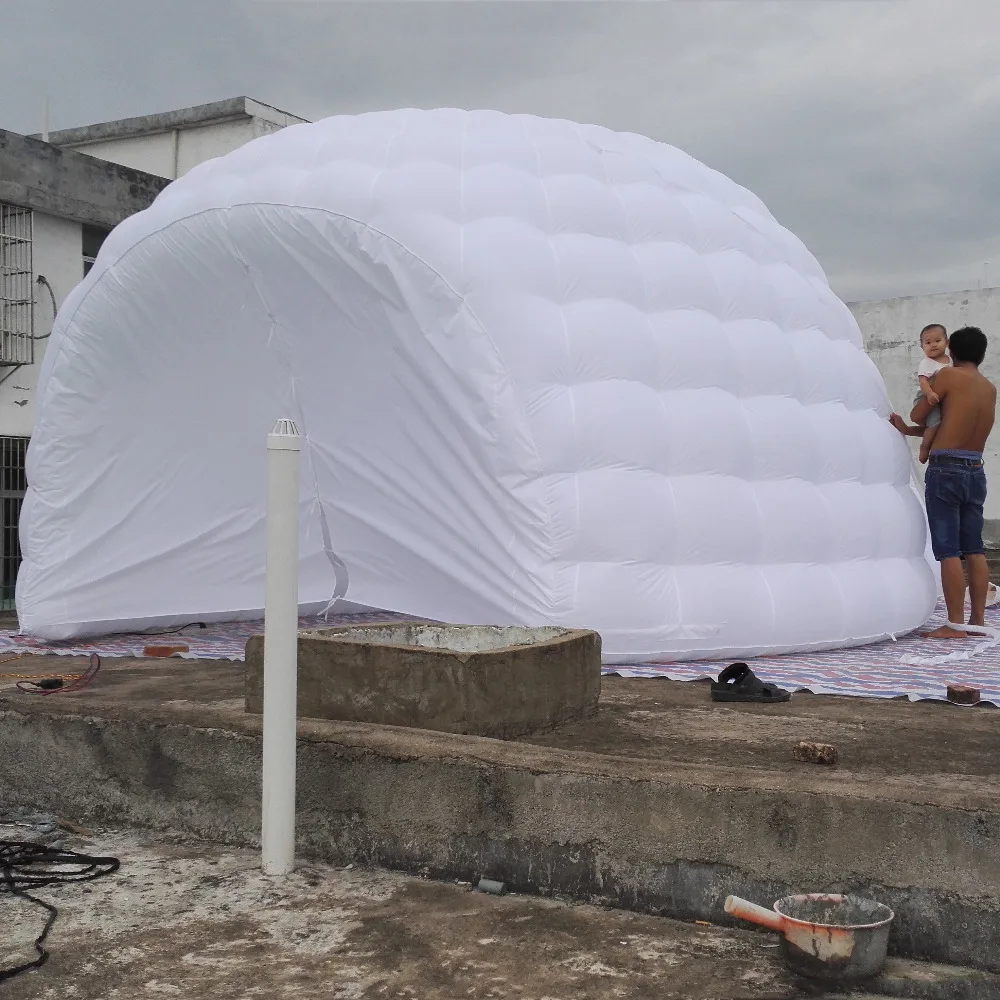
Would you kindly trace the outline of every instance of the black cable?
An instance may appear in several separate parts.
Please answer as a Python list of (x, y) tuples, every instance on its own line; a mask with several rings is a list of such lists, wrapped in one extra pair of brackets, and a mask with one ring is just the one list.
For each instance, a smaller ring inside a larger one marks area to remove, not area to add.
[(33, 676), (29, 675), (16, 675), (10, 674), (5, 676), (21, 676), (16, 685), (18, 690), (24, 693), (35, 694), (46, 696), (58, 692), (74, 692), (82, 690), (88, 686), (96, 677), (101, 665), (100, 656), (95, 653), (91, 653), (88, 668), (80, 674), (46, 675)]
[[(0, 971), (0, 982), (32, 969), (41, 967), (48, 959), (49, 953), (43, 945), (58, 915), (57, 908), (31, 894), (28, 890), (36, 890), (47, 886), (85, 882), (113, 873), (120, 868), (119, 859), (112, 857), (96, 857), (35, 843), (0, 840), (0, 893), (6, 893), (35, 904), (47, 912), (46, 922), (41, 933), (34, 941), (34, 947), (39, 956), (34, 960)], [(69, 866), (75, 866), (75, 870), (65, 870)]]
[(188, 628), (197, 626), (201, 629), (207, 629), (207, 623), (203, 622), (191, 622), (177, 628), (163, 631), (148, 631), (136, 633), (141, 636), (163, 636), (176, 634)]
[[(44, 286), (49, 293), (52, 303), (53, 325), (58, 312), (58, 308), (55, 295), (51, 285), (48, 280), (44, 275), (39, 274), (36, 279), (36, 283)], [(47, 335), (37, 336), (33, 335), (29, 338), (33, 341), (39, 341), (47, 339), (51, 336), (52, 329)]]

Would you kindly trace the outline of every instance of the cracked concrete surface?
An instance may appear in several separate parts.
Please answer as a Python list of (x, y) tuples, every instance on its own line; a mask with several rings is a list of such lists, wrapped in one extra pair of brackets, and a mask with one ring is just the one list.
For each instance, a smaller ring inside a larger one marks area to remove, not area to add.
[[(726, 924), (723, 901), (730, 892), (764, 903), (793, 891), (854, 891), (887, 903), (895, 909), (891, 953), (1000, 972), (1000, 863), (994, 847), (1000, 840), (996, 711), (800, 695), (784, 706), (713, 705), (705, 685), (605, 678), (598, 715), (519, 742), (401, 728), (300, 718), (297, 779), (299, 856), (341, 865), (351, 861), (446, 879), (503, 878), (521, 893), (564, 894), (585, 902)], [(6, 806), (48, 810), (88, 825), (147, 828), (251, 848), (259, 838), (260, 718), (242, 711), (243, 667), (229, 663), (125, 660), (106, 663), (96, 684), (79, 693), (43, 699), (0, 687), (0, 784)], [(790, 750), (799, 739), (822, 739), (840, 750), (839, 766), (823, 769), (795, 761)], [(74, 660), (24, 657), (18, 670), (73, 669)]]
[[(588, 1000), (650, 997), (701, 1000), (803, 996), (801, 989), (781, 964), (774, 938), (534, 897), (484, 895), (466, 885), (442, 883), (381, 871), (303, 863), (286, 881), (262, 875), (257, 852), (118, 831), (66, 838), (67, 848), (121, 858), (119, 873), (82, 885), (54, 887), (39, 893), (61, 910), (48, 944), (53, 955), (43, 968), (4, 984), (4, 1000), (104, 1000), (149, 997), (280, 998), (453, 1000), (458, 997), (530, 1000)], [(4, 899), (5, 929), (0, 959), (4, 966), (29, 957), (44, 914), (26, 903)], [(16, 840), (19, 831), (0, 827), (0, 836)]]

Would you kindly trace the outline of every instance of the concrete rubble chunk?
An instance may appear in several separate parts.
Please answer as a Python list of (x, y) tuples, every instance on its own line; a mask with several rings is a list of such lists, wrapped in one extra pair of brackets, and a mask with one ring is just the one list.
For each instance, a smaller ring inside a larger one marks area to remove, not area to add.
[(818, 743), (807, 741), (801, 741), (793, 749), (793, 755), (795, 759), (804, 762), (832, 766), (838, 762), (838, 752), (835, 746), (828, 744)]

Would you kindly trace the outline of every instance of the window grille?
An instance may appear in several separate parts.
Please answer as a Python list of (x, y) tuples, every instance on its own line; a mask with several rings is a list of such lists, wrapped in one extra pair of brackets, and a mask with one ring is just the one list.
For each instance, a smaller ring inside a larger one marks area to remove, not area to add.
[(21, 559), (18, 530), (21, 509), (27, 486), (25, 467), (26, 452), (29, 439), (24, 437), (0, 436), (0, 610), (12, 610), (15, 605), (15, 587)]
[(0, 203), (0, 366), (27, 365), (33, 363), (33, 307), (34, 303), (32, 249), (33, 218), (31, 210)]

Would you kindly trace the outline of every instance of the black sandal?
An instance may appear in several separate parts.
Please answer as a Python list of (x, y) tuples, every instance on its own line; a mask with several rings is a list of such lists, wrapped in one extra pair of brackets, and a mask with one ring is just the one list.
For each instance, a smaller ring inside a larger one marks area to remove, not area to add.
[(721, 672), (717, 681), (711, 682), (711, 697), (714, 702), (775, 703), (787, 702), (791, 696), (790, 692), (775, 685), (762, 682), (744, 662), (738, 662), (730, 665)]

